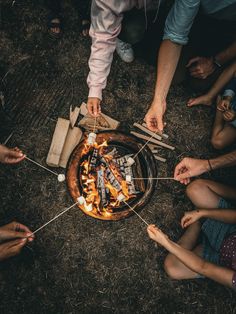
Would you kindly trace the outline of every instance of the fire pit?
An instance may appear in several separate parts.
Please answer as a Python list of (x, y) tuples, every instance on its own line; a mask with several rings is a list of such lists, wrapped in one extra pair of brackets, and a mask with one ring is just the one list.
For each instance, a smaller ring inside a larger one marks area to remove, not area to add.
[[(86, 201), (84, 204), (78, 206), (84, 213), (94, 218), (105, 220), (118, 220), (130, 216), (134, 212), (128, 207), (130, 206), (137, 211), (144, 207), (148, 202), (154, 190), (156, 181), (150, 179), (157, 176), (156, 162), (150, 150), (147, 146), (135, 157), (135, 162), (132, 166), (127, 162), (128, 158), (134, 156), (140, 149), (144, 143), (134, 136), (118, 131), (102, 131), (97, 134), (95, 145), (88, 145), (87, 139), (81, 142), (73, 151), (70, 158), (67, 169), (67, 183), (69, 191), (74, 201), (77, 202), (78, 197), (83, 196)], [(130, 205), (117, 201), (117, 197), (122, 193), (125, 197), (125, 202)], [(139, 178), (151, 178), (144, 180)]]

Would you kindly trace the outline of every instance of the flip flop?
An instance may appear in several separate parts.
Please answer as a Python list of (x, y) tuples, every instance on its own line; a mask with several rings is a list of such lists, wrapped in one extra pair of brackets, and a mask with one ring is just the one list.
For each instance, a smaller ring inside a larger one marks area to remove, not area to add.
[[(62, 35), (62, 24), (61, 17), (52, 17), (54, 18), (49, 18), (48, 21), (47, 25), (48, 29), (48, 33), (50, 36), (51, 37), (55, 39), (59, 39)], [(54, 28), (59, 28), (59, 33), (55, 33), (55, 32), (51, 30)], [(56, 19), (60, 20), (58, 21), (60, 22), (54, 22), (52, 21)]]

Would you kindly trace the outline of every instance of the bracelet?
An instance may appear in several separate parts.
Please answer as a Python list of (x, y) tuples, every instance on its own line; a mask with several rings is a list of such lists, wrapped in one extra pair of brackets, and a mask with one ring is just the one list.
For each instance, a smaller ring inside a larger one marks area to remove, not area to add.
[(216, 60), (216, 57), (213, 57), (213, 63), (219, 68), (221, 68), (222, 65)]
[(213, 169), (209, 159), (207, 159), (210, 171), (213, 171)]

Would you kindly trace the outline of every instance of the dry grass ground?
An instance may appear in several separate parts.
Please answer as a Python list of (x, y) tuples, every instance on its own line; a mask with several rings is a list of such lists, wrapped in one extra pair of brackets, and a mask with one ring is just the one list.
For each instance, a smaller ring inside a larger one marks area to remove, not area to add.
[[(115, 313), (235, 313), (236, 309), (235, 293), (211, 281), (205, 280), (184, 281), (178, 282), (169, 280), (163, 269), (163, 262), (166, 252), (148, 239), (145, 227), (135, 216), (120, 222), (104, 222), (95, 220), (85, 216), (78, 209), (73, 209), (37, 235), (34, 243), (24, 250), (21, 256), (0, 264), (0, 310), (1, 314), (20, 313), (24, 314)], [(57, 117), (68, 115), (69, 105), (75, 106), (86, 100), (87, 92), (86, 78), (88, 71), (87, 63), (90, 52), (90, 40), (82, 38), (79, 34), (76, 14), (68, 3), (65, 8), (66, 23), (63, 38), (59, 41), (50, 41), (46, 33), (46, 12), (40, 1), (17, 0), (13, 7), (11, 1), (0, 0), (0, 70), (2, 75), (6, 74), (4, 79), (6, 102), (6, 110), (14, 119), (14, 134), (8, 146), (18, 145), (26, 154), (44, 164)], [(66, 186), (51, 175), (24, 160), (19, 166), (0, 166), (1, 224), (15, 219), (26, 224), (33, 230), (48, 220), (71, 203)], [(191, 94), (181, 86), (171, 89), (168, 103), (169, 109), (166, 116), (167, 126), (166, 131), (170, 137), (170, 142), (177, 147), (175, 153), (160, 149), (160, 154), (168, 159), (166, 164), (157, 163), (160, 176), (170, 176), (177, 162), (184, 156), (208, 157), (219, 154), (212, 150), (209, 139), (214, 114), (210, 109), (200, 108), (186, 109), (186, 102)], [(139, 58), (129, 65), (122, 63), (115, 55), (104, 99), (103, 110), (122, 122), (121, 129), (128, 131), (132, 124), (143, 118), (151, 100), (155, 81), (155, 68)], [(174, 182), (160, 182), (148, 206), (141, 211), (142, 215), (149, 223), (157, 223), (172, 239), (177, 239), (182, 232), (179, 222), (184, 211), (193, 208), (184, 193), (184, 187)], [(226, 182), (231, 182), (233, 177), (232, 171), (219, 171), (214, 173), (214, 178)]]

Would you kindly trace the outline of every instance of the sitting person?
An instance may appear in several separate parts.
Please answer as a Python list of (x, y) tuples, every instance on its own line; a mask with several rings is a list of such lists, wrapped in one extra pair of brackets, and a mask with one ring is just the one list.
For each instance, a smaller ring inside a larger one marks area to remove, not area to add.
[[(204, 95), (189, 100), (187, 105), (190, 107), (201, 104), (209, 106), (211, 105), (219, 92), (222, 92), (222, 96), (218, 95), (217, 100), (217, 108), (215, 120), (213, 128), (212, 136), (211, 141), (213, 146), (217, 149), (222, 149), (227, 146), (235, 142), (236, 138), (236, 62), (233, 65), (229, 67), (224, 71), (210, 90)], [(227, 84), (223, 89), (223, 87), (227, 82)]]
[[(197, 209), (186, 213), (181, 221), (182, 228), (187, 228), (180, 240), (176, 243), (169, 239), (163, 232), (153, 225), (148, 226), (148, 230), (149, 237), (167, 249), (170, 254), (166, 257), (165, 264), (165, 269), (167, 273), (171, 278), (179, 280), (186, 279), (192, 279), (206, 277), (236, 290), (236, 206), (230, 202), (236, 203), (236, 188), (227, 186), (213, 181), (199, 179), (190, 184), (187, 188), (187, 194)], [(211, 160), (203, 160), (188, 158), (184, 158), (176, 167), (174, 175), (175, 179), (185, 184), (189, 183), (191, 177), (196, 176), (213, 169), (236, 165), (236, 152), (231, 153)], [(203, 223), (200, 222), (201, 218), (205, 219)]]
[[(0, 227), (0, 261), (4, 260), (15, 255), (19, 254), (23, 247), (29, 242), (33, 241), (34, 237), (28, 227), (24, 225), (17, 222), (13, 222)], [(0, 163), (13, 164), (18, 163), (24, 159), (24, 155), (18, 148), (10, 149), (3, 145), (0, 145)]]
[[(46, 5), (49, 11), (48, 18), (48, 31), (50, 35), (54, 38), (60, 38), (60, 37), (62, 33), (62, 26), (63, 24), (62, 17), (61, 0), (46, 0)], [(85, 0), (81, 1), (77, 0), (74, 0), (74, 4), (76, 8), (78, 11), (79, 17), (81, 21), (81, 32), (83, 36), (88, 36), (89, 32), (90, 24), (90, 8), (91, 4), (89, 0)]]

